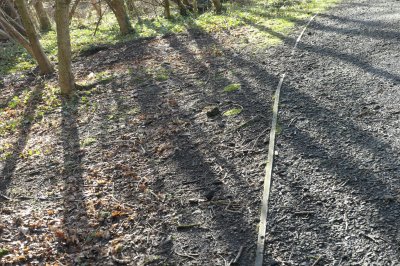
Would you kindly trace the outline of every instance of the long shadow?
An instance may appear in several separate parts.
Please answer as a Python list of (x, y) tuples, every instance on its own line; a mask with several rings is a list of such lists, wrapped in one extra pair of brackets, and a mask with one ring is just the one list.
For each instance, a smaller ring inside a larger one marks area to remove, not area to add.
[(64, 163), (63, 176), (64, 183), (63, 208), (64, 206), (63, 215), (64, 239), (66, 251), (73, 258), (74, 254), (80, 252), (88, 236), (88, 218), (86, 210), (84, 192), (84, 184), (82, 162), (83, 153), (80, 149), (80, 140), (77, 120), (78, 116), (78, 104), (76, 100), (69, 100), (63, 99), (62, 103), (61, 120), (61, 138), (63, 150)]
[[(301, 114), (310, 118), (309, 120), (318, 121), (324, 131), (326, 131), (332, 138), (336, 137), (337, 133), (334, 128), (328, 126), (331, 124), (337, 123), (341, 126), (349, 129), (349, 132), (353, 132), (352, 137), (353, 142), (360, 146), (361, 148), (365, 148), (378, 157), (381, 153), (379, 152), (383, 150), (388, 153), (393, 154), (397, 154), (392, 147), (376, 138), (371, 134), (358, 127), (349, 121), (337, 119), (328, 123), (324, 119), (319, 116), (319, 114), (332, 114), (333, 111), (320, 106), (315, 100), (297, 91), (296, 89), (285, 86), (285, 90), (295, 99), (301, 100), (304, 106), (315, 106), (313, 111), (311, 111)], [(364, 200), (370, 201), (372, 193), (376, 193), (376, 188), (379, 187), (381, 191), (391, 194), (396, 193), (386, 184), (380, 180), (378, 176), (371, 173), (364, 169), (357, 167), (359, 162), (355, 159), (350, 158), (346, 164), (347, 168), (352, 167), (354, 171), (360, 173), (368, 179), (375, 183), (375, 189), (368, 186), (364, 187), (362, 183), (352, 182), (348, 182), (347, 186), (355, 188)], [(326, 160), (321, 163), (321, 166), (333, 173), (338, 174), (340, 179), (344, 180), (348, 177), (348, 173), (342, 168), (337, 168), (338, 166), (332, 166), (332, 162), (330, 160)], [(379, 211), (380, 214), (384, 219), (396, 224), (396, 220), (390, 215), (390, 211), (387, 211), (388, 206), (383, 205), (375, 201), (374, 203)], [(391, 160), (382, 156), (382, 164), (389, 166), (393, 166), (395, 162), (395, 159)], [(399, 210), (400, 206), (397, 202), (391, 202), (389, 210)], [(242, 59), (235, 57), (236, 61), (232, 60), (239, 68), (242, 64), (244, 59)], [(314, 146), (318, 147), (317, 142), (304, 135), (304, 139), (308, 140), (309, 143), (315, 143)], [(298, 145), (298, 149), (307, 154), (307, 152), (304, 145)], [(398, 78), (390, 74), (385, 76), (388, 78)], [(338, 158), (344, 158), (344, 154), (340, 154)], [(322, 149), (319, 154), (325, 155)], [(213, 39), (209, 38), (209, 43), (212, 43)], [(293, 38), (288, 40), (293, 43)], [(396, 244), (395, 239), (391, 243)], [(359, 61), (357, 65), (362, 65)], [(390, 235), (388, 231), (386, 235)], [(339, 117), (337, 114), (335, 117)], [(394, 158), (399, 158), (395, 156)]]
[[(194, 142), (195, 135), (203, 136), (210, 134), (203, 130), (200, 126), (192, 124), (188, 130), (180, 130), (172, 135), (167, 135), (163, 136), (163, 140), (170, 141), (177, 150), (171, 158), (176, 167), (178, 175), (175, 178), (174, 182), (189, 183), (197, 189), (204, 198), (208, 198), (210, 193), (214, 193), (225, 199), (233, 199), (240, 198), (248, 194), (244, 190), (237, 194), (233, 193), (225, 186), (221, 180), (224, 176), (216, 173), (213, 167), (216, 163), (222, 166), (226, 172), (230, 173), (230, 181), (236, 184), (244, 183), (243, 176), (238, 172), (233, 164), (215, 152), (215, 148), (212, 148), (212, 144), (207, 144), (200, 149)], [(243, 219), (243, 214), (225, 211), (223, 208), (216, 206), (217, 211), (213, 218), (214, 226), (221, 230), (222, 243), (227, 246), (229, 250), (234, 252), (243, 244), (247, 244), (248, 249), (242, 257), (242, 260), (249, 262), (254, 254), (252, 244), (256, 238), (255, 233), (251, 225)], [(148, 88), (139, 95), (139, 102), (141, 106), (141, 110), (146, 113), (160, 112), (153, 107), (167, 100), (165, 96), (161, 94), (164, 89), (154, 84), (152, 89)], [(188, 63), (189, 69), (206, 68), (201, 61), (196, 58), (176, 36), (167, 36), (170, 46), (183, 55)], [(168, 127), (169, 124), (173, 124), (174, 118), (181, 118), (186, 119), (194, 115), (179, 108), (176, 113), (159, 116), (155, 127)], [(203, 94), (200, 87), (195, 86), (185, 87), (185, 93), (195, 95), (205, 104), (218, 99), (217, 94), (213, 94), (212, 92)], [(197, 79), (205, 81), (207, 77), (203, 71), (197, 75)], [(243, 96), (242, 101), (247, 103), (252, 97), (252, 93), (249, 89), (247, 98)], [(258, 107), (269, 111), (267, 103), (259, 103)], [(209, 245), (206, 240), (199, 239), (197, 245), (201, 243), (205, 246)], [(227, 85), (233, 82), (225, 78), (220, 82)], [(189, 232), (195, 234), (203, 234), (200, 229)], [(215, 71), (213, 65), (209, 71)], [(202, 153), (207, 150), (207, 155)], [(167, 95), (169, 96), (178, 97), (175, 95)], [(190, 132), (190, 137), (186, 134)], [(184, 212), (189, 211), (185, 208)], [(258, 108), (253, 111), (256, 112)]]
[[(343, 17), (336, 16), (323, 14), (319, 14), (318, 16), (344, 22), (347, 26), (352, 26), (348, 23), (361, 24), (366, 27), (359, 29), (359, 25), (356, 25), (352, 28), (340, 28), (329, 25), (324, 25), (315, 20), (310, 24), (308, 28), (322, 30), (328, 32), (339, 33), (343, 35), (360, 36), (370, 37), (379, 40), (396, 41), (400, 41), (400, 33), (395, 30), (387, 30), (390, 25), (372, 21), (362, 20), (350, 19)], [(297, 25), (301, 25), (307, 21), (304, 19), (298, 19), (294, 17), (282, 16), (282, 18), (288, 21), (296, 23)], [(247, 19), (242, 19), (248, 24), (252, 25), (252, 26), (262, 30), (267, 31), (268, 30), (261, 25), (255, 24)], [(275, 35), (270, 31), (268, 32), (277, 37), (282, 38), (286, 38), (282, 35)], [(368, 31), (364, 29), (368, 27)]]
[(18, 136), (16, 141), (13, 145), (13, 147), (11, 151), (11, 155), (7, 157), (4, 163), (4, 166), (1, 172), (0, 187), (0, 193), (4, 193), (4, 192), (8, 187), (11, 181), (15, 171), (21, 153), (24, 149), (27, 143), (31, 127), (32, 127), (35, 110), (42, 100), (42, 92), (44, 87), (43, 83), (35, 86), (33, 90), (32, 94), (27, 103), (23, 114), (22, 119), (16, 134)]
[(14, 90), (12, 95), (11, 95), (1, 102), (0, 103), (0, 108), (4, 108), (8, 106), (11, 100), (15, 97), (19, 97), (23, 91), (25, 89), (22, 87), (17, 88), (19, 89)]
[[(324, 56), (337, 58), (345, 62), (355, 66), (367, 72), (390, 80), (395, 83), (400, 82), (400, 76), (392, 73), (386, 70), (373, 66), (366, 60), (364, 60), (358, 56), (352, 55), (353, 54), (339, 52), (334, 49), (326, 47), (315, 45), (310, 46), (300, 42), (297, 47), (299, 50), (318, 54)], [(291, 44), (295, 43), (295, 38), (286, 36), (278, 32), (274, 31), (267, 27), (261, 25), (255, 24), (248, 20), (244, 20), (248, 23), (260, 30), (268, 33), (282, 40), (287, 44)], [(314, 28), (317, 29), (316, 25)]]
[[(307, 155), (311, 157), (318, 158), (318, 165), (335, 177), (339, 178), (339, 182), (346, 181), (346, 186), (355, 189), (361, 198), (368, 202), (372, 203), (379, 211), (380, 216), (385, 219), (382, 223), (383, 228), (390, 223), (395, 228), (400, 227), (399, 218), (400, 203), (396, 201), (384, 201), (385, 195), (395, 195), (398, 193), (387, 184), (382, 181), (381, 177), (367, 169), (360, 168), (362, 161), (346, 153), (346, 144), (342, 142), (343, 138), (337, 132), (337, 128), (345, 128), (347, 132), (351, 132), (351, 139), (359, 148), (368, 150), (381, 164), (382, 169), (386, 169), (387, 173), (395, 170), (398, 165), (396, 162), (400, 155), (394, 148), (378, 139), (369, 133), (358, 127), (348, 120), (340, 119), (338, 115), (331, 116), (333, 111), (321, 106), (310, 97), (289, 86), (284, 86), (283, 90), (285, 91), (283, 99), (289, 100), (298, 106), (307, 106), (308, 110), (300, 109), (296, 109), (297, 116), (305, 117), (317, 124), (320, 132), (325, 132), (327, 137), (328, 143), (334, 144), (336, 147), (332, 154), (328, 153), (329, 146), (325, 147), (317, 140), (302, 132), (294, 126), (289, 126), (286, 130), (292, 134), (295, 130), (297, 136), (291, 134), (289, 141), (298, 153)], [(393, 237), (393, 233), (388, 231), (392, 229), (387, 226), (386, 235)], [(393, 244), (398, 244), (396, 240), (392, 239)], [(353, 176), (354, 178), (349, 180), (349, 176)], [(390, 157), (384, 156), (391, 153)], [(367, 183), (373, 183), (372, 186)]]

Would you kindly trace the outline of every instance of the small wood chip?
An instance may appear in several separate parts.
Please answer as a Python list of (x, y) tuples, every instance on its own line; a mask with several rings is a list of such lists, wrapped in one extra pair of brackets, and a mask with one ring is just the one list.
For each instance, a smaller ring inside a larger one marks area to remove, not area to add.
[(202, 225), (199, 223), (193, 223), (191, 224), (178, 224), (177, 226), (177, 230), (182, 230), (191, 228), (196, 227)]

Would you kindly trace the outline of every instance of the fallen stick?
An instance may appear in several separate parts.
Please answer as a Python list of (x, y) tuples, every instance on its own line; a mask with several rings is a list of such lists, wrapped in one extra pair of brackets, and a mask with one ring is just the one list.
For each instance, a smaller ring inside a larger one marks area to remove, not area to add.
[(236, 265), (238, 262), (242, 254), (244, 247), (245, 246), (241, 246), (239, 250), (237, 255), (236, 255), (235, 259), (232, 260), (229, 265)]
[(197, 258), (193, 256), (198, 256), (198, 254), (186, 254), (180, 253), (175, 250), (174, 249), (174, 253), (175, 253), (180, 256), (189, 258), (194, 260), (198, 259)]
[(178, 224), (177, 226), (177, 230), (189, 229), (190, 228), (196, 227), (202, 225), (199, 223), (193, 223), (191, 224)]
[(315, 211), (298, 211), (293, 213), (296, 215), (306, 215), (315, 214)]
[(0, 198), (2, 198), (9, 201), (12, 199), (2, 194), (0, 194)]
[(325, 256), (323, 255), (322, 255), (318, 257), (316, 261), (312, 264), (312, 266), (316, 266), (320, 260)]

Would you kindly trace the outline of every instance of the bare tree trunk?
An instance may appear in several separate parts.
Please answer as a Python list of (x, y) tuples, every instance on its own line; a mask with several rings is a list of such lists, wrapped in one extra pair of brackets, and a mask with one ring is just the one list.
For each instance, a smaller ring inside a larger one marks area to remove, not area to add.
[(186, 7), (182, 2), (182, 0), (174, 0), (174, 2), (178, 5), (180, 12), (180, 13), (182, 16), (186, 16), (188, 15), (188, 11)]
[(128, 0), (127, 2), (127, 6), (131, 16), (132, 18), (134, 14), (135, 15), (139, 23), (141, 23), (141, 20), (140, 13), (137, 7), (136, 8), (135, 0)]
[(51, 30), (51, 23), (49, 18), (44, 8), (43, 4), (41, 0), (35, 0), (34, 4), (34, 8), (36, 12), (37, 16), (39, 20), (40, 28), (41, 31), (46, 32)]
[(106, 0), (107, 4), (108, 4), (115, 15), (117, 19), (117, 21), (119, 25), (120, 31), (122, 35), (126, 35), (134, 31), (131, 25), (128, 14), (127, 13), (125, 7), (124, 0)]
[(96, 1), (98, 0), (91, 0), (92, 5), (94, 9), (95, 9), (98, 16), (98, 17), (102, 17), (103, 13), (102, 12), (101, 4)]
[(198, 1), (197, 0), (193, 0), (193, 9), (195, 14), (198, 14), (199, 10), (198, 9)]
[(33, 52), (30, 45), (29, 41), (11, 24), (10, 24), (8, 20), (7, 21), (1, 12), (0, 11), (0, 25), (5, 31), (12, 39), (14, 41), (15, 41), (24, 47), (28, 52), (30, 54), (34, 57)]
[(165, 18), (170, 19), (171, 19), (170, 6), (169, 0), (163, 0), (164, 10)]
[(0, 29), (0, 40), (12, 40), (12, 37), (6, 32), (1, 29), (1, 26)]
[(27, 38), (28, 38), (33, 55), (37, 62), (39, 66), (41, 74), (51, 74), (54, 70), (48, 58), (44, 52), (42, 47), (39, 41), (36, 31), (32, 22), (29, 16), (28, 10), (26, 5), (25, 0), (15, 0), (16, 5), (23, 25), (27, 33)]
[(7, 13), (5, 9), (4, 12), (1, 8), (0, 11), (1, 12), (3, 17), (17, 30), (24, 36), (26, 36), (26, 32), (22, 25), (21, 26), (20, 21), (21, 23), (19, 15), (17, 13), (16, 18), (12, 13), (14, 12), (8, 13)]
[(75, 88), (74, 81), (74, 77), (72, 72), (71, 49), (70, 37), (69, 24), (69, 10), (70, 0), (56, 0), (56, 7), (55, 16), (57, 36), (58, 52), (58, 66), (59, 86), (60, 86), (62, 95), (68, 98), (72, 96), (74, 92)]
[(75, 1), (72, 6), (69, 12), (69, 20), (71, 23), (71, 19), (72, 19), (77, 7), (80, 2), (80, 0), (75, 0)]
[(221, 14), (222, 10), (222, 5), (220, 0), (212, 0), (213, 4), (214, 4), (215, 10), (217, 14)]
[(15, 19), (19, 19), (18, 13), (17, 12), (14, 7), (14, 6), (10, 0), (4, 0), (3, 3), (3, 7), (2, 7), (6, 14), (8, 14), (11, 18)]

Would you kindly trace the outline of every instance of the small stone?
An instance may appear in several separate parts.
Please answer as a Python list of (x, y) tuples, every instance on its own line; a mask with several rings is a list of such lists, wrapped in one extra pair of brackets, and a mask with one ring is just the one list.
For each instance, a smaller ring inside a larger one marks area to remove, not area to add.
[(212, 118), (220, 114), (220, 111), (218, 107), (214, 106), (208, 106), (210, 107), (206, 107), (206, 113), (207, 117)]
[(395, 197), (391, 195), (384, 195), (382, 198), (383, 200), (388, 201), (394, 201), (395, 199)]

